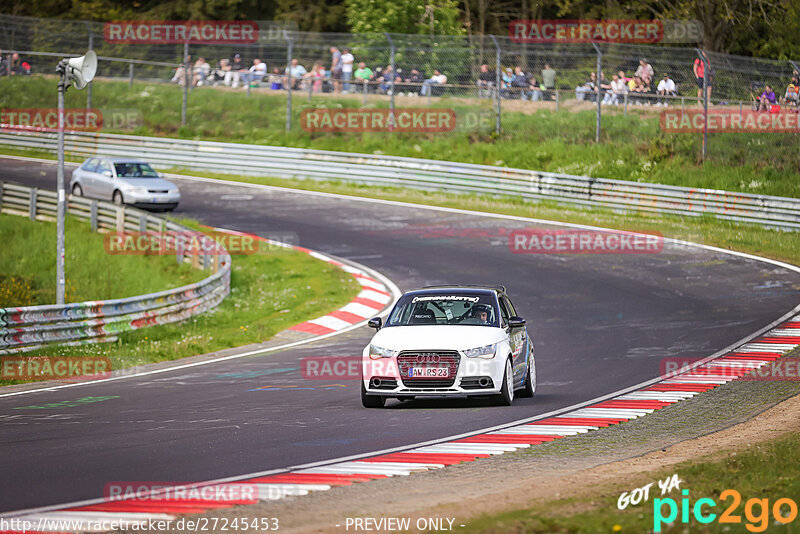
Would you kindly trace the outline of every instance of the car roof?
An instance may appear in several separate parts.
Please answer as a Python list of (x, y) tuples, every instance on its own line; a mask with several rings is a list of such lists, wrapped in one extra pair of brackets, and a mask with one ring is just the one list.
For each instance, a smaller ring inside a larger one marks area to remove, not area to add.
[(473, 294), (478, 293), (489, 294), (495, 294), (499, 292), (502, 292), (500, 287), (477, 286), (463, 285), (438, 285), (436, 286), (427, 286), (406, 292), (406, 294), (429, 294), (427, 295), (440, 294), (446, 291), (446, 292), (458, 294)]
[(149, 164), (145, 161), (140, 159), (131, 158), (115, 157), (93, 156), (87, 158), (87, 162), (90, 159), (95, 159), (106, 160), (112, 163), (140, 163)]

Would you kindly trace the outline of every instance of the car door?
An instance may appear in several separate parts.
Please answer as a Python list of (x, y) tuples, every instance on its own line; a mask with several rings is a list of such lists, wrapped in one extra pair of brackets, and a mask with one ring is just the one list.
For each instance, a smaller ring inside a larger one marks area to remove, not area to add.
[(73, 178), (71, 184), (71, 189), (77, 183), (79, 183), (84, 196), (95, 196), (93, 192), (95, 179), (94, 172), (99, 162), (99, 158), (90, 158), (80, 167), (73, 173)]
[(500, 305), (502, 318), (504, 327), (507, 331), (512, 352), (512, 364), (514, 371), (514, 381), (515, 385), (521, 384), (525, 377), (527, 359), (527, 355), (525, 352), (527, 335), (525, 326), (514, 328), (509, 327), (509, 317), (516, 317), (516, 312), (507, 296), (501, 293), (498, 297)]
[(104, 200), (111, 200), (115, 186), (114, 179), (114, 172), (111, 164), (108, 160), (104, 159), (99, 163), (95, 173), (95, 196)]

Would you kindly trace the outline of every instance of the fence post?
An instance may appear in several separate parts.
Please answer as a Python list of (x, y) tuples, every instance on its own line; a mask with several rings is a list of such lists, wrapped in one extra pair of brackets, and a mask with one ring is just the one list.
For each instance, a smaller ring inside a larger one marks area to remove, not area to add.
[(392, 131), (394, 122), (395, 112), (395, 83), (396, 73), (395, 56), (396, 50), (395, 45), (389, 33), (384, 31), (384, 34), (390, 45), (390, 60), (391, 70), (390, 93), (390, 115), (391, 119), (390, 127), (390, 131)]
[(116, 215), (115, 224), (117, 233), (124, 233), (125, 229), (125, 210), (124, 206), (118, 206), (116, 211)]
[(703, 85), (702, 89), (703, 95), (704, 126), (703, 129), (702, 152), (702, 161), (705, 162), (707, 151), (707, 141), (708, 131), (707, 126), (708, 104), (708, 78), (710, 73), (709, 69), (709, 65), (704, 52), (697, 48), (695, 50), (699, 58), (703, 63), (704, 68)]
[(96, 232), (98, 229), (98, 204), (97, 200), (92, 200), (90, 206), (90, 222), (92, 231)]
[(369, 81), (365, 80), (363, 83), (363, 105), (366, 106), (367, 104), (368, 89), (369, 85)]
[(0, 212), (2, 212), (3, 200), (3, 186), (4, 182), (2, 181), (0, 181)]
[(496, 65), (495, 80), (496, 84), (495, 89), (495, 96), (496, 118), (495, 132), (498, 136), (501, 131), (501, 96), (500, 92), (501, 82), (501, 48), (496, 38), (493, 34), (489, 34), (495, 46), (496, 54)]
[(624, 94), (624, 116), (627, 116), (628, 112), (628, 92), (626, 89), (626, 92)]
[(284, 37), (288, 43), (287, 54), (287, 93), (286, 116), (285, 130), (288, 134), (291, 130), (292, 95), (292, 89), (293, 81), (291, 65), (293, 49), (293, 42), (289, 36), (288, 31), (284, 30)]
[(559, 89), (555, 89), (555, 94), (556, 112), (560, 111), (559, 110), (560, 104), (560, 96)]
[[(88, 112), (92, 107), (92, 91), (93, 83), (91, 80), (87, 85), (87, 100), (86, 107)], [(84, 21), (87, 28), (89, 37), (88, 38), (88, 50), (93, 50), (93, 33), (90, 22)]]
[(189, 49), (189, 44), (187, 40), (184, 44), (183, 55), (184, 53), (183, 62), (185, 71), (184, 74), (184, 86), (181, 116), (181, 126), (185, 126), (187, 119), (188, 94), (190, 79)]
[(129, 64), (129, 88), (133, 88), (134, 76), (134, 63), (132, 62), (130, 63)]
[(29, 216), (30, 220), (35, 221), (37, 212), (38, 188), (33, 187), (35, 188), (31, 188), (29, 195)]
[(595, 140), (599, 144), (601, 127), (601, 93), (600, 89), (602, 64), (602, 54), (600, 49), (597, 44), (593, 42), (592, 44), (597, 53), (597, 66), (596, 71), (597, 89), (596, 102), (597, 106), (596, 117), (596, 133)]

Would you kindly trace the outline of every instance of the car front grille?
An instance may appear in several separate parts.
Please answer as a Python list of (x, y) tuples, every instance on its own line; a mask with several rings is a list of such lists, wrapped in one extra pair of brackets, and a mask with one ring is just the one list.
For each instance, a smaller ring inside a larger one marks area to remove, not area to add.
[[(426, 389), (443, 388), (451, 387), (454, 384), (460, 360), (460, 356), (458, 352), (454, 351), (405, 351), (400, 353), (397, 358), (397, 362), (402, 382), (406, 387), (422, 388)], [(428, 367), (430, 366), (448, 367), (449, 371), (449, 377), (445, 379), (441, 378), (408, 378), (408, 370), (412, 367)]]

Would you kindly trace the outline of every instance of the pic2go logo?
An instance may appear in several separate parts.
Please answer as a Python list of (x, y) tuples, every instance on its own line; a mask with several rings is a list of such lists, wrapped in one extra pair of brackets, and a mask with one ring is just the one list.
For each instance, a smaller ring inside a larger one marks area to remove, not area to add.
[[(680, 506), (673, 498), (656, 498), (653, 502), (654, 512), (653, 531), (657, 533), (662, 531), (662, 525), (676, 522), (680, 511), (680, 523), (689, 524), (691, 514), (698, 523), (707, 524), (717, 520), (717, 514), (710, 511), (717, 506), (717, 502), (710, 498), (701, 498), (691, 505), (688, 490), (682, 490), (683, 497)], [(747, 521), (745, 528), (751, 532), (763, 532), (769, 527), (770, 515), (777, 523), (788, 524), (796, 519), (798, 512), (797, 504), (792, 499), (782, 498), (775, 500), (771, 507), (769, 498), (751, 498), (744, 503), (744, 514)], [(718, 522), (728, 524), (742, 524), (742, 517), (735, 512), (743, 500), (738, 490), (726, 489), (720, 495), (720, 499), (724, 501), (731, 500), (724, 512), (719, 515)], [(783, 510), (788, 512), (787, 516), (782, 514)]]

